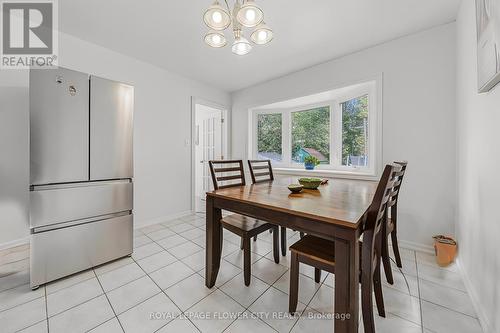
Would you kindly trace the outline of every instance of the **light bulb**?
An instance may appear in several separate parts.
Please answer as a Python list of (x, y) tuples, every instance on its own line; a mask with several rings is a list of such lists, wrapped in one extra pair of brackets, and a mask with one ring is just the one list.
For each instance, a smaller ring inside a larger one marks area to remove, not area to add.
[(205, 36), (204, 41), (210, 46), (215, 48), (219, 48), (225, 46), (227, 42), (227, 41), (223, 33), (223, 32), (216, 31), (214, 30), (210, 30)]
[(263, 41), (267, 39), (268, 33), (265, 31), (262, 30), (258, 32), (258, 40)]
[(243, 26), (252, 28), (258, 25), (262, 22), (264, 16), (263, 12), (261, 8), (255, 4), (255, 0), (245, 0), (241, 6), (238, 10), (236, 16), (237, 21)]
[(251, 35), (251, 40), (256, 44), (261, 45), (266, 44), (272, 40), (273, 38), (273, 32), (263, 21), (254, 31)]
[(220, 23), (222, 20), (222, 14), (220, 12), (216, 11), (214, 11), (212, 15), (212, 18), (215, 23)]
[(251, 9), (249, 9), (245, 12), (245, 16), (248, 21), (254, 21), (256, 17), (256, 13), (255, 10)]
[(238, 55), (244, 55), (250, 52), (252, 48), (252, 47), (246, 38), (242, 37), (236, 37), (232, 47), (232, 52)]
[(206, 10), (203, 16), (204, 21), (207, 26), (212, 30), (221, 31), (227, 28), (231, 23), (231, 18), (228, 12), (219, 4), (218, 0), (215, 0), (213, 4)]

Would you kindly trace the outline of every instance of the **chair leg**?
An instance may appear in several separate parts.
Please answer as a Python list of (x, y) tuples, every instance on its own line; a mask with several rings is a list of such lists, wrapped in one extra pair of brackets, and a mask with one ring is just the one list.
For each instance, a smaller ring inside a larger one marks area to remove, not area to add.
[(362, 279), (361, 288), (362, 318), (363, 316), (364, 332), (367, 333), (375, 333), (375, 328), (373, 312), (373, 308), (372, 289), (371, 277), (363, 277)]
[(304, 232), (300, 232), (300, 238), (302, 239), (304, 236), (305, 235)]
[(220, 251), (222, 254), (223, 244), (223, 229), (221, 226), (220, 233)]
[(244, 282), (246, 286), (250, 286), (251, 265), (251, 259), (250, 238), (246, 237), (241, 239), (243, 239), (244, 263)]
[(379, 316), (384, 317), (385, 317), (385, 310), (384, 305), (382, 287), (381, 280), (380, 263), (375, 269), (373, 279), (374, 290), (377, 307)]
[(387, 235), (386, 237), (382, 237), (382, 248), (381, 259), (383, 263), (386, 278), (388, 283), (392, 285), (394, 284), (394, 281), (391, 266), (389, 252)]
[(314, 279), (316, 283), (320, 283), (321, 277), (321, 270), (318, 268), (314, 268), (315, 273), (314, 274)]
[(273, 227), (273, 254), (275, 263), (279, 263), (280, 258), (279, 241), (279, 231), (278, 226), (274, 226), (276, 227)]
[(298, 293), (299, 267), (299, 263), (297, 253), (291, 251), (290, 277), (290, 281), (289, 302), (289, 313), (294, 314), (296, 310), (298, 302)]
[(393, 250), (395, 257), (396, 262), (398, 267), (401, 268), (402, 268), (402, 263), (399, 250), (397, 236), (395, 229), (393, 232), (392, 230), (391, 237)]
[(281, 248), (282, 256), (286, 256), (287, 248), (286, 229), (285, 227), (280, 227), (281, 233)]

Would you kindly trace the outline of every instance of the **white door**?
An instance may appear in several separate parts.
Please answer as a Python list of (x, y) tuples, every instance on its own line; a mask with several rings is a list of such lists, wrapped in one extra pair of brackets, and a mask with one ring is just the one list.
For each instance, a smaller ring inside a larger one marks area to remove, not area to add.
[(196, 129), (195, 158), (196, 168), (195, 177), (196, 189), (195, 208), (196, 212), (205, 212), (205, 200), (206, 192), (213, 190), (213, 186), (209, 168), (208, 161), (213, 160), (218, 160), (223, 159), (223, 111), (219, 109), (214, 108), (199, 104), (196, 105), (195, 122)]

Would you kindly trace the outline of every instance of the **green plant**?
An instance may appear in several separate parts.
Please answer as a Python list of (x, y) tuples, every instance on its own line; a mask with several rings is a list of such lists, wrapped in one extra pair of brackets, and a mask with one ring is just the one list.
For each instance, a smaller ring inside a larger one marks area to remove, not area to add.
[(315, 166), (319, 165), (320, 163), (319, 159), (314, 156), (309, 155), (309, 156), (304, 157), (304, 163), (307, 164), (311, 164)]

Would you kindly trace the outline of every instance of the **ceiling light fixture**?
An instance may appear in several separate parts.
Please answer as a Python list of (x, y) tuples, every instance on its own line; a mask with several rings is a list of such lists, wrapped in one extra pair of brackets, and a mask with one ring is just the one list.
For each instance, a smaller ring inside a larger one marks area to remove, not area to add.
[(223, 32), (221, 31), (210, 30), (205, 36), (205, 42), (210, 46), (216, 48), (224, 47), (227, 43), (227, 41), (225, 37)]
[(239, 55), (243, 55), (247, 54), (251, 51), (252, 47), (252, 46), (246, 38), (241, 35), (241, 29), (239, 29), (234, 31), (235, 36), (235, 40), (232, 46), (232, 52), (235, 54)]
[(251, 40), (256, 44), (261, 45), (266, 44), (272, 40), (273, 38), (273, 33), (271, 29), (263, 22), (259, 24), (251, 35)]
[(255, 0), (235, 0), (232, 12), (227, 0), (224, 0), (227, 10), (220, 5), (218, 0), (215, 0), (213, 4), (205, 11), (204, 18), (204, 22), (210, 29), (206, 34), (204, 38), (205, 42), (210, 46), (216, 48), (224, 47), (227, 43), (227, 41), (222, 30), (227, 29), (231, 24), (235, 41), (232, 44), (232, 52), (238, 55), (244, 55), (250, 52), (252, 48), (251, 44), (243, 35), (243, 28), (255, 28), (251, 33), (250, 38), (252, 42), (258, 45), (263, 45), (269, 43), (273, 38), (273, 31), (263, 22), (264, 14), (261, 8), (255, 4)]
[(250, 28), (254, 27), (258, 25), (263, 21), (264, 15), (262, 10), (256, 5), (254, 0), (246, 0), (242, 5), (237, 14), (237, 18), (240, 24), (246, 27), (250, 27)]
[(226, 29), (231, 23), (231, 18), (229, 13), (219, 4), (218, 0), (215, 0), (213, 4), (205, 11), (204, 17), (204, 21), (207, 26), (212, 29), (218, 31)]

